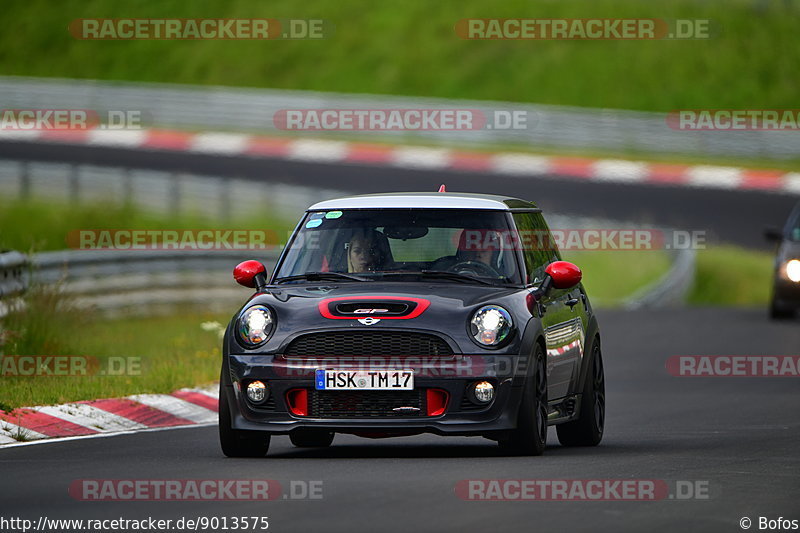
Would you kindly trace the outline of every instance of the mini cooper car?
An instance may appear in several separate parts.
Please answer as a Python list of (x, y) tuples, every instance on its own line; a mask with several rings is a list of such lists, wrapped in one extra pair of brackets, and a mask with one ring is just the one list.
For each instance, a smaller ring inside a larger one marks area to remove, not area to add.
[(538, 455), (544, 452), (548, 427), (555, 424), (559, 441), (566, 446), (595, 446), (602, 440), (605, 415), (604, 375), (599, 328), (577, 266), (562, 260), (539, 208), (529, 201), (492, 195), (438, 192), (366, 195), (321, 202), (309, 207), (284, 249), (270, 278), (262, 262), (249, 260), (234, 269), (235, 281), (256, 291), (232, 319), (225, 333), (219, 397), (219, 431), (222, 450), (228, 456), (265, 456), (272, 435), (286, 435), (299, 447), (328, 447), (338, 432), (373, 438), (431, 433), (440, 435), (481, 436), (497, 441), (508, 454)]
[(800, 308), (800, 203), (798, 203), (791, 213), (783, 229), (773, 228), (767, 228), (765, 232), (766, 238), (778, 244), (773, 273), (773, 288), (770, 309), (770, 316), (774, 319), (781, 319), (792, 318)]

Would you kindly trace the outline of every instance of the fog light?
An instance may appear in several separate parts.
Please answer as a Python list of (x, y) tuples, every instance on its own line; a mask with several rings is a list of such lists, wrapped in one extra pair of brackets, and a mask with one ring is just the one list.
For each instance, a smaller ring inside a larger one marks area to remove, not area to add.
[(267, 387), (263, 382), (259, 381), (253, 381), (247, 385), (246, 393), (249, 400), (254, 403), (261, 403), (266, 399), (267, 395)]
[(488, 403), (493, 399), (494, 395), (494, 386), (490, 382), (486, 381), (482, 381), (475, 384), (473, 390), (475, 399), (481, 403)]

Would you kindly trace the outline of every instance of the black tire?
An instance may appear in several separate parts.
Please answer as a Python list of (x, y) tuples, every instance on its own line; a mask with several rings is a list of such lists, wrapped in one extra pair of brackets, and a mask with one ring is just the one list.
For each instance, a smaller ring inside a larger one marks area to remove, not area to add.
[(227, 396), (224, 391), (221, 382), (219, 397), (219, 431), (220, 443), (223, 453), (229, 457), (264, 457), (268, 451), (271, 438), (270, 434), (263, 432), (238, 430), (231, 428), (231, 416)]
[(556, 426), (557, 434), (560, 443), (565, 446), (596, 446), (602, 441), (605, 419), (605, 384), (601, 350), (599, 340), (595, 337), (591, 350), (591, 356), (581, 399), (579, 419)]
[(296, 429), (289, 434), (292, 444), (297, 447), (327, 447), (331, 445), (335, 436), (334, 432), (322, 430), (308, 429)]
[(504, 453), (511, 455), (538, 456), (543, 454), (546, 446), (547, 430), (547, 382), (546, 363), (543, 350), (537, 342), (533, 359), (534, 373), (526, 379), (521, 403), (517, 419), (517, 427), (499, 440), (499, 444)]

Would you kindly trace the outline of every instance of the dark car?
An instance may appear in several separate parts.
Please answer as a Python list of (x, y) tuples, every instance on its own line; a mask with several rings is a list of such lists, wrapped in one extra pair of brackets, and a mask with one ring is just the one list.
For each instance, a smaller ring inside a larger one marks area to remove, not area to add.
[(604, 375), (598, 324), (576, 266), (562, 260), (539, 208), (527, 201), (499, 196), (440, 192), (367, 195), (321, 202), (309, 208), (286, 246), (269, 281), (263, 263), (248, 260), (234, 269), (236, 281), (257, 291), (229, 323), (224, 339), (220, 391), (219, 427), (222, 450), (228, 456), (264, 456), (272, 435), (288, 435), (296, 446), (320, 447), (330, 445), (336, 432), (376, 438), (424, 433), (482, 436), (497, 441), (510, 454), (538, 455), (544, 452), (548, 425), (556, 425), (559, 441), (566, 446), (595, 446), (602, 440), (605, 414)]
[(790, 215), (783, 229), (773, 228), (768, 228), (765, 232), (766, 237), (777, 244), (777, 251), (774, 266), (774, 277), (772, 297), (770, 307), (770, 316), (775, 319), (792, 318), (800, 308), (800, 203), (798, 203)]

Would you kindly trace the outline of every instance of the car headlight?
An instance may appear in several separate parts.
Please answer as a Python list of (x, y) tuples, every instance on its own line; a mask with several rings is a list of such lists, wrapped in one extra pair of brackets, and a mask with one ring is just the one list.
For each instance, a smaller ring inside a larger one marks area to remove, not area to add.
[(800, 282), (800, 260), (792, 259), (786, 263), (785, 268), (786, 275), (791, 281), (796, 282)]
[(511, 333), (513, 326), (513, 322), (510, 313), (502, 307), (494, 305), (487, 305), (477, 310), (473, 316), (470, 323), (470, 331), (474, 339), (479, 343), (486, 346), (495, 346), (501, 343)]
[(239, 317), (237, 328), (239, 338), (245, 345), (253, 347), (263, 343), (270, 337), (274, 328), (275, 321), (272, 313), (269, 308), (263, 305), (255, 305), (246, 309)]

